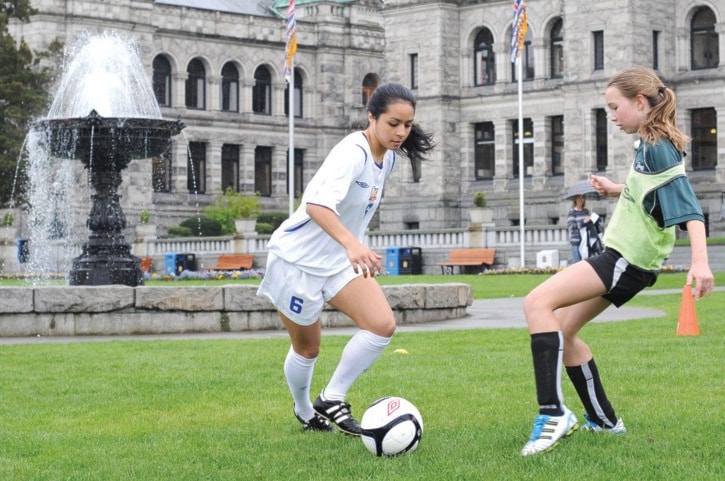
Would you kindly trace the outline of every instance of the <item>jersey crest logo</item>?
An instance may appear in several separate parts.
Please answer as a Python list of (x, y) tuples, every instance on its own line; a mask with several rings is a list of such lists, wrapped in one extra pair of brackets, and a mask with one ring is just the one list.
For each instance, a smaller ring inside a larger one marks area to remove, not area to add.
[(368, 200), (371, 202), (373, 202), (377, 200), (379, 192), (379, 187), (373, 187), (371, 190), (370, 196)]

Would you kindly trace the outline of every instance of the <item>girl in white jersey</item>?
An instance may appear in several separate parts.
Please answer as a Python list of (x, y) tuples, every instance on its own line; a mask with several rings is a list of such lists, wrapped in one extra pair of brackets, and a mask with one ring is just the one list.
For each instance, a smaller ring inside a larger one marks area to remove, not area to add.
[[(381, 256), (362, 243), (365, 231), (381, 199), (384, 183), (396, 165), (398, 151), (403, 151), (412, 163), (418, 162), (433, 146), (431, 136), (414, 123), (415, 100), (410, 91), (401, 84), (380, 85), (372, 94), (367, 106), (369, 124), (365, 130), (349, 134), (332, 149), (306, 188), (299, 208), (271, 236), (265, 275), (257, 293), (270, 299), (276, 307), (292, 343), (284, 363), (284, 372), (294, 403), (294, 413), (305, 430), (332, 431), (334, 425), (345, 434), (360, 435), (360, 426), (350, 413), (350, 406), (345, 400), (348, 391), (357, 378), (370, 367), (388, 345), (396, 327), (392, 310), (374, 276), (382, 271)], [(310, 397), (310, 387), (321, 340), (320, 314), (326, 302), (351, 318), (360, 329), (348, 342), (330, 381), (313, 403)]]
[(578, 336), (579, 330), (611, 304), (619, 307), (644, 288), (653, 284), (663, 261), (673, 249), (675, 225), (688, 229), (691, 246), (691, 266), (687, 276), (687, 285), (695, 284), (693, 291), (696, 299), (712, 293), (713, 277), (709, 267), (705, 238), (704, 216), (686, 175), (683, 160), (687, 137), (676, 128), (676, 100), (673, 91), (666, 87), (652, 70), (642, 67), (632, 67), (618, 73), (609, 81), (605, 94), (611, 120), (627, 134), (639, 134), (641, 139), (625, 184), (616, 184), (604, 177), (592, 176), (592, 184), (602, 196), (620, 196), (604, 237), (605, 252), (575, 264), (553, 276), (530, 292), (524, 301), (524, 310), (530, 333), (539, 412), (535, 419), (531, 435), (520, 453), (525, 456), (550, 450), (564, 437), (574, 432), (578, 426), (578, 418), (564, 405), (561, 387), (561, 373), (563, 364), (585, 408), (583, 429), (597, 433), (626, 434), (622, 419), (618, 418), (604, 391), (591, 350)]

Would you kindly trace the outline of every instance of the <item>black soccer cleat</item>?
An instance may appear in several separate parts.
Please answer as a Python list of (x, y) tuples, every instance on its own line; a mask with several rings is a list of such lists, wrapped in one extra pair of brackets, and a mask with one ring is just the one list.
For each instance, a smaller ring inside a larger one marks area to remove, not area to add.
[(350, 405), (343, 401), (324, 401), (320, 395), (314, 402), (313, 407), (316, 413), (328, 420), (338, 428), (344, 434), (355, 436), (360, 436), (362, 431), (359, 423), (353, 417), (350, 411)]
[(296, 412), (293, 406), (293, 412), (295, 416), (302, 425), (303, 426), (303, 430), (308, 431), (334, 432), (334, 429), (331, 423), (325, 418), (315, 413), (311, 419), (306, 421), (301, 418)]

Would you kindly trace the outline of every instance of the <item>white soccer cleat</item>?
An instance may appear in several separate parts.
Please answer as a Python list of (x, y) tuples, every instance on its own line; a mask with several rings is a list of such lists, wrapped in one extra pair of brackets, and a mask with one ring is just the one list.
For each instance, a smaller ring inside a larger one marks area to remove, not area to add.
[(580, 428), (582, 430), (597, 433), (608, 433), (612, 435), (623, 435), (627, 433), (627, 430), (621, 418), (618, 419), (616, 424), (612, 427), (602, 427), (595, 423), (590, 419), (588, 415), (584, 415), (587, 422)]
[(559, 440), (572, 434), (578, 428), (578, 422), (576, 417), (569, 409), (563, 406), (564, 414), (560, 416), (542, 415), (538, 415), (535, 419), (530, 438), (521, 451), (521, 456), (526, 456), (548, 451), (555, 447)]

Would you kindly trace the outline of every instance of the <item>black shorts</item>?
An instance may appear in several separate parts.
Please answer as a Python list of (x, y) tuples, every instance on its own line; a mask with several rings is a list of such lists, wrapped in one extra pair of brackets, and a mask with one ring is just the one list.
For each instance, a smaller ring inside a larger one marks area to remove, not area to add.
[(607, 248), (602, 254), (585, 259), (593, 268), (605, 285), (607, 292), (603, 297), (619, 307), (628, 301), (644, 288), (654, 285), (657, 279), (658, 273), (643, 270), (631, 265), (618, 251)]

